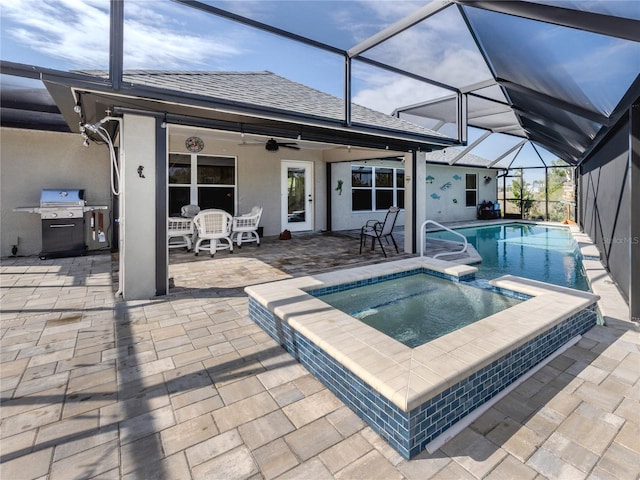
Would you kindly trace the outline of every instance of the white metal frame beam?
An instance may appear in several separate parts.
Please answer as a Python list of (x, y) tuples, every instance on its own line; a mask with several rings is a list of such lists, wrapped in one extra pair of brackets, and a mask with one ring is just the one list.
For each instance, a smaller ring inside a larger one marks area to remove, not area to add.
[(481, 136), (469, 145), (457, 155), (449, 161), (449, 165), (453, 165), (461, 159), (468, 153), (472, 150), (479, 144), (492, 134), (493, 132), (489, 131), (485, 131)]
[(525, 139), (520, 142), (495, 159), (495, 160), (488, 165), (487, 164), (487, 168), (491, 168), (492, 167), (513, 152), (518, 149), (522, 147), (529, 140)]
[(372, 36), (359, 43), (347, 51), (348, 56), (351, 58), (355, 57), (387, 40), (392, 37), (406, 30), (435, 14), (443, 10), (453, 4), (453, 0), (433, 0), (433, 1), (409, 15), (403, 18)]

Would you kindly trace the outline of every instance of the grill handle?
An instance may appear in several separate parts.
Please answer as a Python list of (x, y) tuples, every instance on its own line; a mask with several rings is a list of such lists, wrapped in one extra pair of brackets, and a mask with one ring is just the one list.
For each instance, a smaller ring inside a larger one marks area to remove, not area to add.
[(73, 224), (52, 224), (54, 225), (49, 225), (50, 228), (63, 228), (74, 227), (77, 225)]

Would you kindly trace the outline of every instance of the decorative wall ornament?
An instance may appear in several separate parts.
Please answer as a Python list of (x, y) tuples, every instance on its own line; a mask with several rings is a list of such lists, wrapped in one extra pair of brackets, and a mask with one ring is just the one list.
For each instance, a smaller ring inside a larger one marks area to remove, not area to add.
[(429, 196), (432, 198), (438, 200), (441, 198), (440, 195), (436, 194), (437, 193), (433, 193)]
[(454, 174), (453, 177), (454, 180), (458, 181), (462, 179), (462, 177), (457, 174)]
[(203, 150), (204, 146), (203, 140), (199, 137), (195, 136), (190, 136), (185, 141), (185, 146), (188, 151), (193, 153), (197, 153)]
[(452, 200), (454, 204), (457, 204), (458, 202), (459, 201), (455, 198)]
[(426, 177), (426, 183), (431, 184), (432, 184), (435, 179), (433, 176), (430, 175)]
[(444, 191), (448, 189), (452, 186), (451, 182), (447, 182), (441, 186), (440, 189)]
[(337, 183), (337, 187), (334, 189), (339, 192), (339, 196), (340, 195), (342, 194), (343, 180), (338, 180)]

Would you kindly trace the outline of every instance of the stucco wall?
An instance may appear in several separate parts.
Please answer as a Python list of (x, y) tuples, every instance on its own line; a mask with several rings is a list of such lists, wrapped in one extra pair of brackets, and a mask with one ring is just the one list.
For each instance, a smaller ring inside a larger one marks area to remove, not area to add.
[(101, 243), (92, 239), (89, 224), (89, 214), (85, 215), (85, 239), (89, 250), (110, 249), (111, 219), (110, 166), (107, 146), (92, 144), (89, 148), (82, 146), (82, 139), (76, 134), (4, 128), (0, 131), (1, 146), (0, 175), (0, 254), (3, 258), (11, 254), (11, 247), (19, 237), (18, 255), (38, 255), (42, 249), (40, 216), (35, 214), (12, 212), (15, 207), (39, 205), (40, 193), (43, 188), (60, 188), (85, 189), (87, 204), (98, 205), (108, 205), (109, 209), (105, 217), (105, 227), (107, 242)]
[[(465, 180), (465, 174), (477, 173), (478, 199), (478, 204), (484, 200), (493, 202), (497, 201), (497, 188), (496, 178), (497, 172), (494, 170), (470, 168), (462, 166), (444, 166), (428, 164), (426, 168), (426, 177), (420, 181), (425, 182), (426, 190), (425, 189), (426, 215), (427, 219), (444, 222), (475, 220), (477, 216), (477, 209), (473, 207), (466, 207)], [(485, 183), (484, 176), (490, 177), (490, 181)], [(444, 186), (450, 184), (448, 188)]]
[[(352, 211), (351, 176), (351, 169), (352, 165), (362, 165), (378, 167), (401, 168), (405, 168), (399, 161), (377, 160), (367, 160), (366, 163), (362, 161), (345, 162), (332, 164), (331, 182), (332, 214), (332, 230), (337, 231), (343, 230), (358, 229), (362, 227), (368, 220), (376, 220), (383, 221), (386, 214), (386, 210), (378, 211)], [(404, 225), (405, 221), (404, 211), (401, 211), (396, 222), (396, 226), (400, 226)], [(335, 190), (340, 179), (342, 182), (342, 192)]]
[[(418, 184), (418, 213), (417, 221), (418, 227), (426, 218), (443, 222), (476, 220), (476, 207), (465, 207), (465, 173), (476, 173), (478, 180), (478, 204), (484, 200), (495, 202), (497, 197), (496, 170), (434, 165), (426, 164), (426, 174), (422, 163), (415, 180)], [(375, 212), (353, 212), (351, 192), (351, 165), (365, 164), (362, 162), (355, 161), (332, 164), (332, 229), (337, 231), (360, 228), (368, 219), (384, 219), (385, 211)], [(398, 161), (368, 160), (366, 165), (371, 166), (402, 167)], [(405, 225), (405, 212), (403, 211), (398, 219), (397, 226)], [(338, 180), (343, 180), (342, 194), (335, 190)], [(411, 188), (411, 183), (405, 180), (405, 188)], [(426, 180), (428, 176), (434, 177), (430, 184)], [(490, 177), (490, 181), (485, 183), (484, 176)], [(451, 184), (449, 188), (441, 189), (447, 183)], [(454, 176), (461, 177), (457, 181)], [(439, 197), (434, 199), (432, 195)]]
[(201, 154), (206, 155), (219, 155), (237, 157), (236, 214), (247, 213), (255, 204), (264, 208), (260, 224), (264, 229), (264, 236), (276, 235), (283, 230), (281, 223), (281, 172), (280, 165), (283, 160), (298, 160), (314, 162), (314, 223), (313, 230), (319, 231), (326, 229), (326, 189), (325, 185), (326, 173), (321, 150), (297, 150), (282, 148), (275, 152), (266, 151), (263, 144), (239, 146), (237, 141), (221, 141), (208, 135), (206, 131), (187, 131), (177, 128), (172, 128), (170, 135), (169, 148), (171, 153), (188, 153), (184, 145), (185, 139), (192, 135), (197, 135), (203, 139), (205, 146)]

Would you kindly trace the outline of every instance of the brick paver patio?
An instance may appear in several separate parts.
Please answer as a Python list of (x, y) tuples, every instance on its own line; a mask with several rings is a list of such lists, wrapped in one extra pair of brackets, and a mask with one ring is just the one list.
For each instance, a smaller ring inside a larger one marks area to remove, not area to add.
[[(382, 260), (379, 251), (358, 253), (357, 240), (348, 235), (310, 235), (284, 242), (266, 238), (260, 248), (249, 244), (232, 255), (222, 251), (213, 258), (171, 251), (170, 272), (174, 286), (169, 296), (145, 301), (115, 301), (111, 255), (106, 254), (42, 261), (35, 257), (3, 259), (1, 269), (1, 342), (0, 479), (122, 478), (127, 479), (453, 479), (525, 479), (548, 478), (637, 479), (640, 473), (640, 334), (636, 325), (619, 319), (590, 330), (580, 341), (514, 390), (438, 451), (405, 461), (248, 318), (245, 285)], [(389, 259), (404, 257), (393, 252)]]

